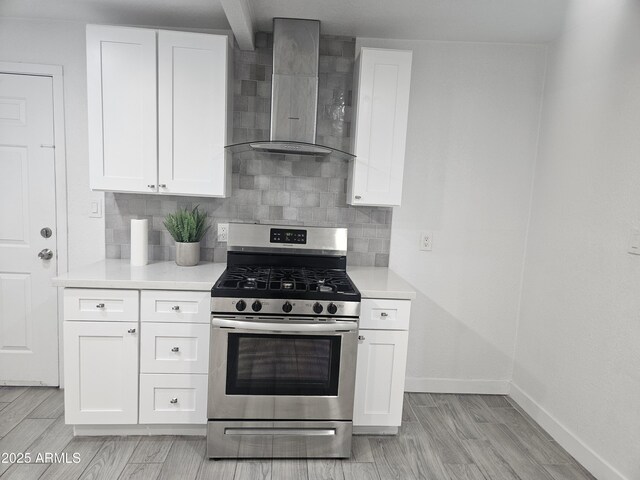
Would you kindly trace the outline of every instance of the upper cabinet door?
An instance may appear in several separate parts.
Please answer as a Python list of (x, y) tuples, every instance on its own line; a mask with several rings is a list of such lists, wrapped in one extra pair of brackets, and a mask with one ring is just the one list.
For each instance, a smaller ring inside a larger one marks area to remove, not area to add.
[(228, 196), (227, 184), (231, 169), (224, 148), (228, 139), (227, 129), (228, 121), (230, 86), (228, 76), (231, 54), (228, 36), (170, 31), (158, 31), (158, 42), (159, 174), (160, 193), (208, 196)]
[(89, 25), (87, 29), (87, 78), (89, 149), (91, 189), (132, 192), (157, 192), (157, 146), (156, 71), (156, 30), (120, 27)]
[(355, 205), (370, 205), (391, 206), (400, 205), (401, 200), (411, 73), (412, 51), (406, 51), (366, 48), (361, 48), (356, 73), (356, 126), (353, 151), (356, 156), (350, 167), (351, 177), (347, 198), (349, 203)]

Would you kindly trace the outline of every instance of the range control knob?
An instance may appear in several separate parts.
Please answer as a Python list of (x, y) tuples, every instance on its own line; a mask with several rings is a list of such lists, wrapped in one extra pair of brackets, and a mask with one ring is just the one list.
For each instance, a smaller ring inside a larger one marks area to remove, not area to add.
[(236, 309), (239, 311), (244, 311), (246, 308), (246, 302), (243, 300), (238, 300), (240, 301), (236, 302)]
[(282, 309), (285, 313), (290, 313), (292, 310), (292, 304), (288, 301), (287, 301), (283, 304)]
[(329, 314), (335, 314), (337, 311), (337, 307), (334, 303), (330, 303), (327, 308)]
[(262, 304), (259, 300), (255, 300), (252, 305), (252, 310), (255, 312), (257, 312), (261, 310), (262, 308)]
[(313, 309), (314, 313), (318, 314), (322, 313), (323, 309), (323, 307), (320, 303), (316, 302), (313, 306)]

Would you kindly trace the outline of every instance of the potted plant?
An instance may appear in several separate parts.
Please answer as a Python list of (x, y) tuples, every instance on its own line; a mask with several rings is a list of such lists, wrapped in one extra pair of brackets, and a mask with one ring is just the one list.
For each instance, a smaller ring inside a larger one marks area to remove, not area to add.
[(167, 215), (164, 220), (164, 225), (173, 238), (176, 242), (176, 255), (175, 260), (177, 265), (182, 266), (194, 266), (198, 264), (200, 259), (200, 242), (210, 227), (207, 224), (207, 213), (199, 210), (199, 206), (196, 205), (192, 210), (184, 209)]

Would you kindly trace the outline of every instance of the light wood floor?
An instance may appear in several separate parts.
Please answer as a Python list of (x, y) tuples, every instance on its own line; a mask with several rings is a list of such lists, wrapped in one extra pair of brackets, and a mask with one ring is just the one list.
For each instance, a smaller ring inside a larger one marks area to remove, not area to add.
[(33, 458), (40, 452), (80, 454), (80, 463), (16, 464), (0, 463), (0, 480), (15, 479), (86, 479), (267, 480), (363, 479), (430, 480), (580, 480), (594, 479), (576, 461), (505, 396), (424, 394), (405, 394), (403, 426), (398, 436), (354, 436), (352, 458), (347, 461), (320, 460), (212, 461), (205, 458), (205, 437), (73, 437), (71, 427), (64, 425), (62, 392), (57, 389), (37, 387), (0, 387), (0, 453), (30, 452)]

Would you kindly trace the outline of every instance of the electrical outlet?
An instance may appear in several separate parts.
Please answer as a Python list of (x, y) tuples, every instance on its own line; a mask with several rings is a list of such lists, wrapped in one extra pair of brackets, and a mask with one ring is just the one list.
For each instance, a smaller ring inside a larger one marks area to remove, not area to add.
[(428, 231), (424, 231), (420, 233), (419, 246), (420, 250), (427, 251), (431, 251), (433, 246), (433, 233)]
[(218, 231), (217, 236), (218, 238), (218, 242), (227, 242), (228, 240), (229, 224), (227, 223), (220, 223), (217, 225)]

